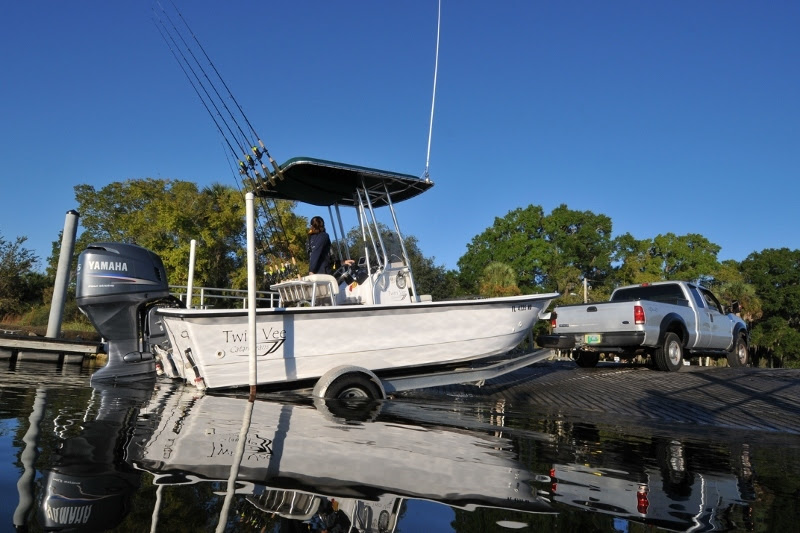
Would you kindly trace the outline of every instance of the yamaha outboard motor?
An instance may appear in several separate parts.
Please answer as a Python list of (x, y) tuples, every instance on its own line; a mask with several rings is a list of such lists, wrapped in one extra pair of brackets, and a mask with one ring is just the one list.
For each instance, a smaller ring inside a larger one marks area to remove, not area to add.
[(78, 262), (76, 299), (78, 305), (107, 343), (108, 363), (92, 375), (92, 382), (121, 381), (136, 380), (156, 375), (153, 354), (145, 350), (144, 330), (148, 311), (155, 304), (170, 298), (166, 273), (161, 259), (154, 253), (136, 245), (117, 243), (95, 243), (80, 254)]

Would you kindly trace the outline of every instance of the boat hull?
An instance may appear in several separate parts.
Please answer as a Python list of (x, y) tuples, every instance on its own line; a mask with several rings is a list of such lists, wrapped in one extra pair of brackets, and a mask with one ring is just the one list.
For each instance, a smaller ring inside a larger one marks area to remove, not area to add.
[[(489, 299), (366, 306), (361, 305), (259, 309), (256, 316), (257, 354), (257, 385), (317, 379), (336, 366), (351, 365), (377, 371), (437, 365), (478, 359), (508, 352), (524, 339), (556, 294), (546, 294)], [(168, 374), (212, 388), (230, 388), (250, 385), (250, 367), (247, 310), (205, 310), (161, 309), (160, 313), (172, 345), (172, 362), (164, 365)]]

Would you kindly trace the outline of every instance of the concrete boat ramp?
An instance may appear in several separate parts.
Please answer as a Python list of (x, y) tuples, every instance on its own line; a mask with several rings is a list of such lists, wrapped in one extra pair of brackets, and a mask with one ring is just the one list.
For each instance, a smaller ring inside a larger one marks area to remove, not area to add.
[(502, 402), (506, 409), (534, 409), (564, 417), (614, 425), (645, 425), (670, 431), (679, 429), (709, 434), (727, 430), (756, 432), (763, 436), (774, 435), (797, 439), (800, 434), (800, 369), (737, 368), (688, 366), (678, 372), (661, 372), (645, 366), (625, 364), (601, 364), (592, 369), (578, 368), (572, 361), (550, 360), (529, 366), (487, 382), (481, 387), (470, 385), (451, 385), (407, 392), (404, 396), (418, 398), (450, 396), (476, 400)]

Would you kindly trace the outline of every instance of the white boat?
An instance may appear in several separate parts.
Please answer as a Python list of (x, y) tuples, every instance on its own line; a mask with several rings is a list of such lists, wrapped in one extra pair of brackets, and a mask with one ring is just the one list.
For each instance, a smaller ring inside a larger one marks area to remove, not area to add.
[[(353, 212), (362, 238), (359, 260), (350, 260), (344, 247), (338, 251), (343, 265), (353, 263), (331, 275), (319, 274), (291, 279), (273, 285), (282, 298), (278, 307), (255, 309), (255, 328), (251, 329), (249, 309), (199, 309), (179, 307), (168, 301), (169, 291), (162, 262), (155, 254), (139, 247), (117, 243), (92, 244), (79, 256), (77, 301), (109, 344), (109, 364), (93, 375), (93, 382), (127, 380), (154, 373), (154, 353), (166, 375), (209, 389), (281, 384), (291, 388), (314, 379), (325, 388), (318, 393), (327, 397), (352, 396), (382, 397), (380, 376), (390, 372), (412, 374), (459, 363), (480, 361), (511, 351), (525, 339), (557, 293), (436, 301), (417, 292), (411, 261), (404, 245), (394, 206), (425, 191), (434, 183), (409, 175), (307, 158), (294, 158), (284, 164), (274, 178), (261, 181), (255, 194), (328, 207), (329, 214), (344, 236), (343, 207)], [(375, 215), (382, 209), (390, 213), (393, 229), (389, 234)], [(256, 345), (255, 379), (251, 371), (250, 346)]]
[[(271, 198), (292, 200), (327, 207), (330, 215), (337, 218), (335, 227), (344, 228), (340, 208), (353, 208), (363, 237), (361, 257), (354, 264), (331, 275), (312, 275), (272, 285), (281, 295), (280, 307), (257, 309), (257, 385), (318, 379), (339, 365), (354, 366), (378, 373), (403, 369), (408, 370), (480, 359), (508, 352), (519, 345), (557, 293), (495, 298), (441, 301), (417, 293), (412, 269), (393, 205), (428, 190), (434, 183), (414, 176), (308, 158), (294, 158), (281, 167), (281, 178), (263, 182), (255, 193)], [(249, 376), (248, 310), (218, 310), (159, 308), (172, 347), (171, 360), (161, 361), (166, 372), (209, 389), (248, 386)], [(375, 214), (380, 208), (388, 208), (394, 228), (393, 238), (385, 238)]]

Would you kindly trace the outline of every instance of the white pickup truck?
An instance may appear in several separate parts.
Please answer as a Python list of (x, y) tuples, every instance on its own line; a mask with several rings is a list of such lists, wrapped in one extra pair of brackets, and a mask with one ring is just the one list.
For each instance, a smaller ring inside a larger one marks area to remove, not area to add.
[(656, 368), (667, 371), (680, 371), (687, 356), (726, 357), (730, 366), (745, 366), (749, 364), (748, 333), (745, 322), (734, 313), (738, 312), (738, 304), (734, 303), (730, 312), (724, 310), (717, 299), (708, 289), (692, 283), (674, 281), (641, 284), (617, 288), (612, 294), (609, 302), (558, 306), (550, 314), (551, 334), (537, 336), (537, 342), (541, 347), (570, 351), (577, 364), (582, 367), (595, 367), (601, 353), (611, 354), (628, 359), (640, 354), (648, 354)]

